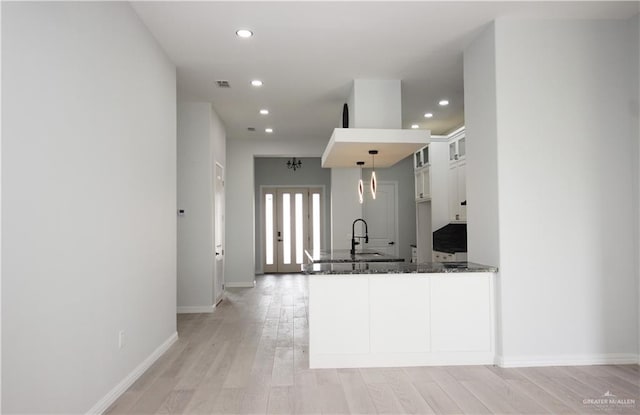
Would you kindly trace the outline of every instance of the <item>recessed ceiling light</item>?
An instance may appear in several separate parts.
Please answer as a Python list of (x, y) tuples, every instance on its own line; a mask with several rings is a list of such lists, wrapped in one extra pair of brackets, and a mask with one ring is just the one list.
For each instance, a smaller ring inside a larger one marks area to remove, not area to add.
[(415, 124), (411, 125), (411, 128), (414, 129), (418, 129), (419, 127), (419, 125), (418, 124)]
[(273, 129), (271, 128), (265, 128), (265, 132), (268, 133), (273, 133)]
[(249, 38), (253, 36), (253, 32), (251, 30), (245, 29), (240, 29), (236, 31), (236, 35), (241, 38)]
[(426, 118), (431, 118), (433, 117), (433, 113), (425, 113), (424, 116)]
[(259, 112), (260, 114), (265, 115), (269, 114), (269, 111), (266, 109), (261, 109)]
[(263, 85), (263, 82), (260, 80), (252, 80), (251, 83), (252, 86), (259, 87)]
[(441, 106), (447, 106), (449, 103), (449, 101), (445, 99), (441, 100), (439, 102), (440, 107)]

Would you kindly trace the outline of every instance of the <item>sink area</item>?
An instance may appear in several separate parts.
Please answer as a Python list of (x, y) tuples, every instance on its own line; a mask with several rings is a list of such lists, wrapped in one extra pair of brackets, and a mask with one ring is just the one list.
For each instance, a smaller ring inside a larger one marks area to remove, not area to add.
[(466, 262), (443, 262), (442, 265), (445, 268), (451, 268), (455, 269), (460, 268), (466, 268), (468, 263)]
[(315, 253), (305, 250), (306, 255), (309, 263), (345, 263), (368, 262), (404, 262), (404, 258), (400, 258), (371, 250), (365, 250), (351, 254), (350, 250), (346, 249), (340, 249), (336, 250), (321, 250)]
[(383, 255), (377, 252), (357, 252), (352, 256), (359, 257), (379, 257)]

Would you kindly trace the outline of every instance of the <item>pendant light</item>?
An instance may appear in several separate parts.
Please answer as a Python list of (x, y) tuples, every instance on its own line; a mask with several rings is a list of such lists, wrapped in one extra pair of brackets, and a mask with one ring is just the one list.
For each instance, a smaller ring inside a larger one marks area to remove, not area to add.
[(364, 188), (362, 176), (362, 166), (366, 163), (363, 161), (358, 161), (356, 164), (359, 166), (360, 170), (360, 178), (358, 184), (358, 189), (359, 203), (363, 205), (364, 197)]
[(375, 155), (378, 154), (378, 150), (369, 150), (369, 154), (373, 155), (372, 156), (372, 165), (371, 184), (370, 182), (372, 198), (375, 200), (376, 198), (377, 182), (375, 170)]

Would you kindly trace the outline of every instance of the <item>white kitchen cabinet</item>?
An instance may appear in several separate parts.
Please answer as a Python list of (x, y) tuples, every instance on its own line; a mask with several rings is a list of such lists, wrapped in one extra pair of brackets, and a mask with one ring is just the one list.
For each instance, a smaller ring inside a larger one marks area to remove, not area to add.
[(450, 273), (310, 275), (309, 282), (309, 368), (346, 368), (469, 365), (485, 365), (494, 363), (494, 323), (493, 272), (458, 272)]
[[(429, 328), (430, 317), (429, 290), (430, 279), (408, 274), (403, 275), (383, 276), (376, 278), (371, 278), (369, 283), (370, 309), (370, 353), (409, 353), (428, 352), (430, 347)], [(389, 305), (389, 298), (403, 299), (391, 308)]]
[(428, 145), (415, 152), (414, 155), (414, 170), (417, 170), (425, 166), (429, 165), (429, 145)]
[(431, 184), (430, 171), (429, 148), (429, 144), (414, 153), (415, 192), (415, 198), (417, 202), (426, 201), (431, 200)]
[(449, 217), (451, 221), (466, 221), (467, 217), (466, 200), (466, 139), (464, 131), (449, 139), (449, 162), (448, 185)]
[(425, 166), (415, 171), (415, 197), (416, 201), (425, 201), (431, 199), (431, 191), (430, 170), (429, 166)]
[(490, 352), (493, 348), (493, 314), (491, 298), (492, 298), (492, 279), (490, 274), (478, 275), (459, 274), (431, 279), (431, 344), (433, 352)]
[(455, 254), (437, 251), (433, 251), (433, 262), (450, 262), (455, 261)]
[(466, 159), (466, 139), (465, 132), (463, 131), (453, 137), (449, 141), (449, 159), (450, 163), (460, 160)]
[(449, 215), (451, 221), (466, 221), (467, 217), (466, 212), (466, 160), (459, 160), (449, 164), (448, 183)]
[(309, 283), (309, 290), (315, 293), (309, 304), (310, 326), (314, 326), (314, 331), (310, 335), (310, 339), (318, 353), (368, 353), (370, 349), (370, 342), (369, 324), (362, 324), (369, 321), (369, 278), (365, 275), (349, 275), (345, 276), (317, 279), (311, 279)]
[(433, 251), (433, 262), (454, 262), (467, 261), (467, 253), (463, 252), (449, 253), (437, 251)]

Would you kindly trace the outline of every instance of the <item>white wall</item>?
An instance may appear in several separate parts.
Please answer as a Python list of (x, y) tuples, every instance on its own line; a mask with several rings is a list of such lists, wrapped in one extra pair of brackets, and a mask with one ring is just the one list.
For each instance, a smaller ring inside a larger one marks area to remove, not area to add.
[[(498, 196), (498, 157), (497, 134), (496, 98), (495, 28), (493, 22), (484, 30), (464, 52), (465, 122), (465, 131), (467, 154), (466, 160), (467, 228), (468, 260), (472, 262), (500, 266), (500, 256), (499, 233), (500, 226)], [(494, 284), (496, 303), (496, 354), (502, 355), (501, 273), (498, 273)]]
[(332, 185), (331, 192), (331, 249), (351, 249), (351, 244), (352, 224), (355, 219), (362, 218), (363, 212), (362, 206), (359, 202), (357, 190), (357, 184), (360, 177), (360, 169), (356, 168), (331, 168), (331, 181)]
[[(2, 23), (2, 170), (2, 260), (2, 389), (2, 413), (80, 413), (88, 411), (138, 365), (176, 332), (176, 259), (176, 144), (175, 69), (127, 3), (2, 3)], [(125, 330), (125, 347), (118, 350), (118, 330)]]
[(216, 162), (225, 165), (225, 130), (210, 103), (194, 102), (180, 102), (178, 106), (177, 125), (178, 129), (177, 150), (177, 197), (178, 209), (185, 209), (185, 215), (178, 218), (177, 262), (178, 266), (177, 289), (177, 304), (179, 312), (201, 312), (212, 311), (215, 299), (213, 283), (215, 269), (214, 264), (214, 185), (213, 174)]
[(230, 137), (227, 142), (226, 195), (226, 260), (225, 279), (227, 287), (240, 286), (252, 286), (255, 278), (255, 236), (254, 163), (254, 156), (263, 156), (286, 157), (290, 156), (303, 157), (320, 157), (329, 139), (316, 141), (310, 140), (291, 141), (277, 140), (243, 140)]
[[(415, 176), (413, 166), (413, 154), (391, 167), (387, 168), (376, 169), (376, 173), (378, 182), (393, 181), (397, 182), (397, 198), (398, 238), (397, 243), (399, 256), (407, 262), (411, 261), (411, 244), (416, 244), (416, 214), (415, 191)], [(363, 178), (370, 178), (371, 174), (371, 169), (363, 169)], [(356, 194), (356, 187), (352, 182), (350, 191)], [(349, 245), (351, 236), (351, 223), (349, 228)], [(377, 225), (369, 223), (369, 229)], [(358, 217), (352, 217), (351, 222), (356, 218)], [(370, 202), (374, 202), (367, 199)]]
[[(505, 20), (495, 22), (495, 37), (488, 29), (465, 54), (465, 101), (468, 141), (468, 173), (470, 244), (470, 259), (488, 262), (492, 257), (499, 260), (501, 286), (502, 364), (511, 365), (593, 363), (637, 358), (638, 347), (637, 190), (633, 169), (637, 163), (636, 140), (630, 119), (637, 116), (637, 105), (630, 113), (629, 91), (634, 84), (630, 54), (637, 41), (629, 42), (627, 25), (615, 21)], [(498, 222), (491, 225), (484, 250), (480, 246), (477, 220), (495, 220), (486, 210), (497, 199)], [(495, 173), (482, 170), (497, 165), (497, 189), (489, 176)], [(491, 89), (492, 71), (495, 75), (495, 103)], [(485, 192), (485, 205), (477, 203), (481, 190)], [(497, 227), (499, 250), (495, 249)]]
[(398, 129), (402, 128), (401, 80), (369, 80), (357, 79), (353, 81), (353, 88), (349, 98), (350, 107), (349, 108), (349, 127), (354, 128), (389, 128)]
[[(0, 235), (2, 235), (2, 169), (2, 135), (0, 132)], [(0, 317), (0, 414), (2, 411), (2, 320)], [(2, 239), (0, 236), (0, 310), (2, 310)], [(2, 19), (2, 5), (0, 5), (0, 23)], [(0, 65), (0, 80), (2, 77), (2, 65)], [(0, 82), (0, 97), (2, 94), (2, 82)], [(0, 99), (0, 115), (2, 110), (2, 104)], [(0, 130), (1, 128), (1, 121), (2, 117), (0, 116)], [(0, 33), (0, 42), (2, 37)]]
[[(636, 254), (636, 268), (638, 270), (638, 288), (639, 292), (638, 297), (638, 314), (640, 317), (640, 118), (639, 120), (640, 112), (640, 14), (629, 20), (630, 40), (632, 45), (633, 51), (630, 55), (633, 63), (635, 61), (635, 68), (632, 67), (635, 73), (632, 79), (635, 83), (634, 88), (630, 89), (632, 107), (637, 109), (630, 114), (635, 118), (632, 124), (632, 137), (636, 137), (635, 144), (636, 163), (635, 166), (636, 189), (638, 197), (636, 199), (636, 208), (638, 223), (636, 227), (637, 231), (636, 239), (637, 247), (639, 250)], [(640, 355), (640, 318), (639, 316), (638, 341), (639, 353)], [(635, 48), (632, 44), (635, 43)]]

